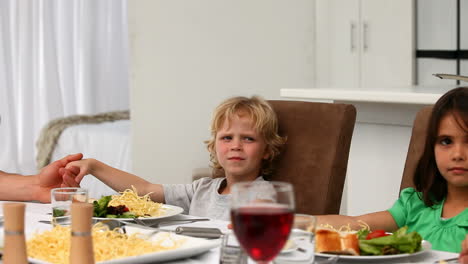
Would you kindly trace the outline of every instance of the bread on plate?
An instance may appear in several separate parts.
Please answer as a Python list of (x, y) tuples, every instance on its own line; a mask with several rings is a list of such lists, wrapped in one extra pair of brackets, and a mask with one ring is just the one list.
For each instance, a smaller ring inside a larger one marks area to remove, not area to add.
[(327, 229), (318, 229), (316, 232), (316, 252), (319, 253), (335, 254), (346, 255), (360, 255), (359, 243), (358, 238), (356, 232), (350, 231), (339, 231)]

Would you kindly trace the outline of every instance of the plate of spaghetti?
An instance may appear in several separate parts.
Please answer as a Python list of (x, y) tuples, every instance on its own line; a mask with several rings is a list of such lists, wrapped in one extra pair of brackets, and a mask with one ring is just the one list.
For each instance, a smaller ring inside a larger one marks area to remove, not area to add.
[[(98, 223), (92, 227), (93, 245), (94, 256), (96, 263), (103, 264), (138, 263), (148, 263), (172, 260), (194, 256), (219, 246), (220, 240), (209, 240), (191, 237), (165, 232), (160, 232), (154, 235), (148, 236), (148, 230), (132, 227), (126, 227), (126, 235), (117, 229), (111, 230), (105, 225)], [(41, 264), (69, 263), (70, 245), (70, 226), (55, 226), (54, 228), (43, 232), (30, 235), (27, 241), (27, 252), (30, 263)]]
[(153, 219), (159, 219), (174, 216), (182, 213), (183, 209), (180, 207), (154, 202), (153, 202), (150, 197), (151, 192), (140, 197), (137, 191), (132, 185), (132, 189), (128, 189), (122, 192), (118, 195), (103, 196), (98, 200), (93, 201), (94, 212), (93, 215), (95, 219), (104, 219), (119, 218), (119, 220), (133, 220), (134, 218)]

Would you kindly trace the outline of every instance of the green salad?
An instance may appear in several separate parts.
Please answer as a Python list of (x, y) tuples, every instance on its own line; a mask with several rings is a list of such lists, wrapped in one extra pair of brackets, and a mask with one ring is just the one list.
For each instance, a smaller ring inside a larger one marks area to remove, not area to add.
[(408, 228), (406, 225), (392, 234), (387, 234), (377, 237), (369, 236), (371, 232), (368, 230), (361, 230), (357, 233), (359, 241), (359, 245), (361, 253), (361, 255), (386, 255), (408, 253), (413, 253), (421, 250), (422, 237), (415, 231), (411, 232), (407, 232)]
[(99, 199), (100, 200), (94, 201), (93, 202), (93, 206), (94, 210), (93, 215), (94, 217), (111, 218), (136, 218), (136, 215), (129, 211), (128, 207), (124, 205), (114, 206), (108, 206), (108, 205), (112, 198), (112, 196), (104, 196)]

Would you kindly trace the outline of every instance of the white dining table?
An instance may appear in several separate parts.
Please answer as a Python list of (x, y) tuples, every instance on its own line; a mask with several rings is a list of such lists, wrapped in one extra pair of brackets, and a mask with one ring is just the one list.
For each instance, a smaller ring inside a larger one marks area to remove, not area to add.
[[(26, 202), (25, 225), (25, 231), (26, 235), (40, 232), (51, 229), (52, 225), (39, 222), (41, 220), (51, 220), (51, 205), (49, 204)], [(433, 250), (428, 250), (418, 255), (400, 258), (396, 258), (374, 261), (351, 260), (343, 259), (339, 259), (337, 263), (354, 263), (352, 264), (361, 263), (434, 263), (439, 260), (446, 259), (455, 258), (459, 255), (455, 253)], [(219, 263), (220, 247), (216, 247), (201, 254), (193, 257), (165, 262), (165, 263), (176, 264), (200, 264)], [(227, 227), (229, 221), (213, 220), (208, 221), (198, 222), (188, 224), (184, 224), (187, 226), (208, 227), (214, 227), (218, 228), (224, 233), (231, 232)], [(180, 215), (169, 218), (163, 220), (165, 220), (190, 218), (192, 216)], [(319, 257), (315, 257), (315, 263), (319, 263), (324, 262), (328, 258)], [(176, 226), (180, 226), (182, 224), (178, 223), (175, 225), (164, 226), (165, 229), (175, 229)], [(3, 245), (3, 225), (0, 226), (0, 241)], [(286, 259), (286, 262), (281, 261), (275, 262), (279, 264), (286, 263), (294, 263), (293, 261), (289, 262), (287, 260), (287, 256), (282, 256), (282, 260)], [(6, 201), (0, 201), (0, 215), (3, 215), (3, 204)], [(250, 258), (248, 262), (253, 264), (254, 262)], [(148, 262), (148, 264), (154, 263), (156, 262)]]

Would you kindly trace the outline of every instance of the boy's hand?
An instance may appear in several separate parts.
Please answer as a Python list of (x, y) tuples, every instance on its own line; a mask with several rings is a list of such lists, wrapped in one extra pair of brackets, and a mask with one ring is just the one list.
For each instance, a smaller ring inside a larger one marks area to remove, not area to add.
[(38, 182), (37, 186), (36, 199), (41, 202), (50, 202), (50, 190), (53, 188), (61, 187), (63, 181), (61, 172), (64, 167), (71, 162), (76, 161), (82, 159), (83, 155), (82, 153), (75, 154), (69, 155), (59, 160), (53, 162), (46, 166), (41, 170), (37, 176)]
[(80, 186), (80, 182), (77, 182), (75, 179), (80, 170), (78, 167), (70, 167), (69, 169), (61, 168), (60, 171), (61, 176), (62, 174), (62, 179), (63, 181), (61, 187), (78, 187)]
[(74, 184), (80, 183), (84, 176), (89, 175), (87, 174), (92, 174), (92, 167), (93, 159), (85, 159), (81, 160), (68, 163), (65, 168), (63, 176), (63, 182), (68, 185), (71, 186)]

